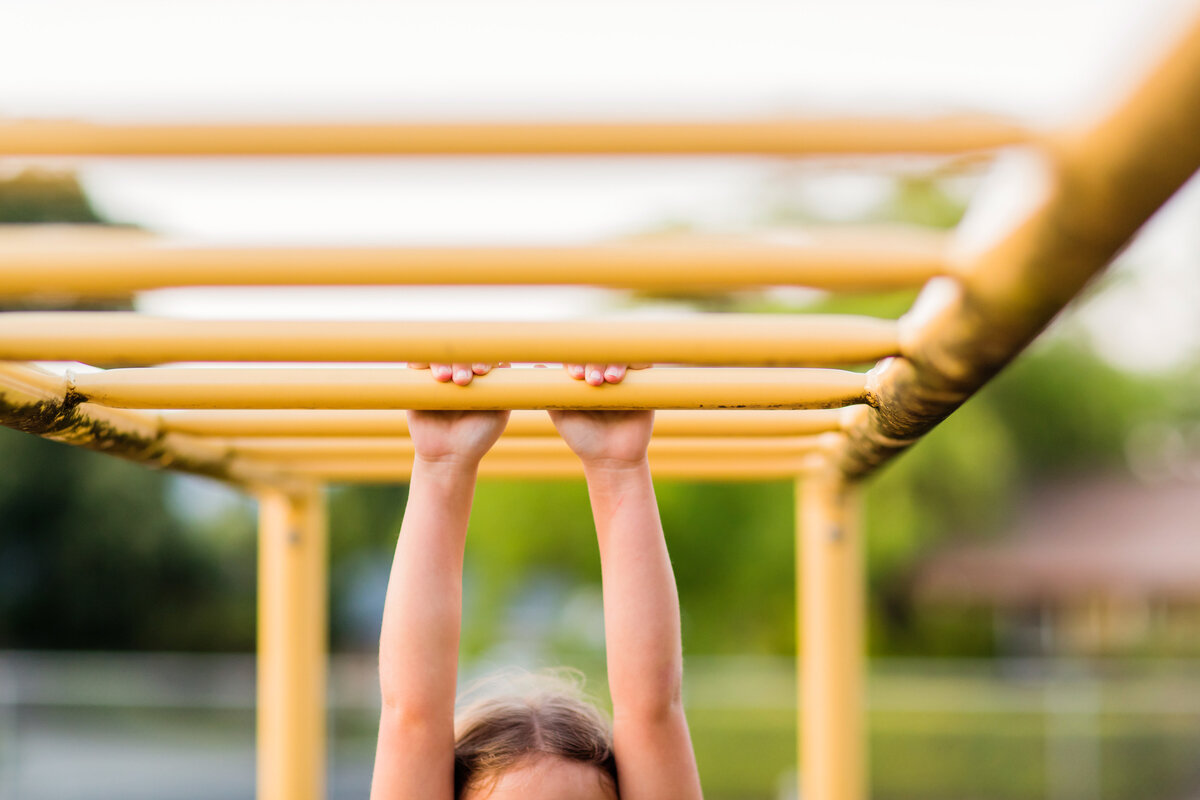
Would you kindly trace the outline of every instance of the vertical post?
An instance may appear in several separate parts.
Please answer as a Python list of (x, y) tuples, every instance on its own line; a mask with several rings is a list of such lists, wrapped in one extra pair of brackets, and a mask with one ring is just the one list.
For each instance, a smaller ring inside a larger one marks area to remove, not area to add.
[(258, 640), (257, 690), (257, 800), (321, 800), (325, 797), (326, 745), (325, 715), (327, 640), (327, 540), (325, 507), (321, 486), (298, 491), (267, 490), (259, 493)]
[(800, 701), (799, 732), (800, 797), (804, 800), (864, 800), (866, 783), (863, 686), (864, 656), (862, 563), (856, 487), (847, 483), (839, 472), (827, 470), (797, 479), (797, 529), (796, 558)]

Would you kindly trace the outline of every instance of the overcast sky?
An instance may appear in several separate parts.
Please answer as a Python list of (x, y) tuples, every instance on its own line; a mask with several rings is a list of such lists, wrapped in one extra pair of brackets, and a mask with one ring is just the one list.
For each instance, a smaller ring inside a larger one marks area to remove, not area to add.
[[(0, 116), (154, 120), (289, 119), (684, 118), (730, 116), (986, 111), (1046, 126), (1093, 113), (1131, 81), (1197, 3), (1183, 0), (950, 0), (914, 2), (738, 2), (440, 0), (420, 3), (206, 0), (0, 1)], [(517, 159), (447, 160), (332, 159), (257, 161), (92, 160), (80, 165), (87, 188), (105, 214), (169, 235), (202, 241), (494, 243), (594, 241), (623, 236), (674, 218), (734, 227), (779, 169), (779, 162), (759, 160), (569, 159), (543, 163)], [(1200, 192), (1191, 191), (1157, 237), (1135, 260), (1156, 262), (1140, 269), (1175, 289), (1138, 288), (1136, 300), (1162, 306), (1147, 317), (1148, 337), (1161, 341), (1165, 324), (1194, 347), (1200, 294), (1195, 279)], [(581, 303), (579, 292), (562, 294), (535, 313), (510, 297), (504, 315), (565, 314)], [(246, 316), (263, 298), (221, 299), (226, 314)], [(1133, 351), (1117, 357), (1144, 365), (1127, 328), (1111, 347)], [(175, 294), (148, 301), (148, 309), (189, 313)], [(414, 309), (379, 296), (380, 315)]]

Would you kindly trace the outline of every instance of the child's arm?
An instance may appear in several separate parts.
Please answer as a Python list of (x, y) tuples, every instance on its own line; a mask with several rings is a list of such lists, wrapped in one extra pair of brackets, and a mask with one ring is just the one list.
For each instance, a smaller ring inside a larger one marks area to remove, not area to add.
[(695, 760), (681, 700), (682, 659), (679, 607), (673, 575), (663, 535), (646, 454), (653, 423), (652, 411), (622, 412), (550, 412), (559, 432), (584, 463), (601, 555), (609, 682), (614, 711), (614, 744), (622, 800), (698, 800), (702, 796)]
[(381, 719), (371, 794), (372, 800), (450, 800), (453, 796), (453, 721), (461, 609), (461, 578), (466, 531), (479, 461), (500, 435), (507, 421), (508, 412), (409, 412), (409, 425), (416, 452), (406, 507), (387, 590), (380, 644)]

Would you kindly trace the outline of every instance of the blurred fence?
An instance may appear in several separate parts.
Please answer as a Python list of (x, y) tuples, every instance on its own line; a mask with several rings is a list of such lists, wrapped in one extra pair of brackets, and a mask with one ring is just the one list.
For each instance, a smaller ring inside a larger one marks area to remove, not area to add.
[[(1148, 660), (1086, 661), (874, 661), (870, 672), (871, 796), (877, 800), (1189, 800), (1200, 797), (1200, 661)], [(254, 664), (252, 656), (0, 652), (0, 800), (195, 800), (252, 798), (254, 790)], [(780, 800), (794, 797), (795, 709), (794, 663), (788, 658), (691, 658), (687, 665), (689, 714), (709, 800)], [(331, 663), (331, 798), (363, 798), (368, 792), (378, 703), (374, 656), (339, 656)]]

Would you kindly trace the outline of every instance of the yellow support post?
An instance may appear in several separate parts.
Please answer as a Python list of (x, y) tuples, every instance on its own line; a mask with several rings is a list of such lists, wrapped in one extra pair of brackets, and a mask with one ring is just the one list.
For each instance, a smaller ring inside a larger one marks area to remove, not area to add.
[(857, 486), (846, 483), (840, 474), (829, 468), (797, 479), (797, 604), (800, 696), (799, 729), (800, 796), (806, 800), (864, 800), (866, 779), (863, 686), (864, 662), (863, 603), (863, 577), (857, 507)]
[(327, 659), (327, 540), (325, 502), (320, 486), (315, 484), (299, 492), (266, 490), (259, 493), (258, 709), (257, 800), (320, 800), (325, 797), (326, 749), (325, 711)]

